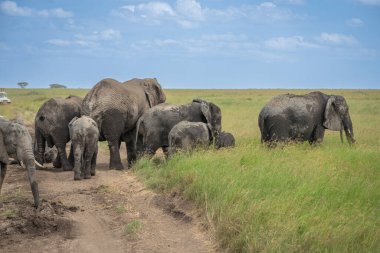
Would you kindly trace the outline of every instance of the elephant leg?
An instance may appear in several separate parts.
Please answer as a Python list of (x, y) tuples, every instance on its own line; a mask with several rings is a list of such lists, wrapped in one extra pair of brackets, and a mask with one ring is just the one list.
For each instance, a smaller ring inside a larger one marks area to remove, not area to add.
[(59, 153), (58, 153), (55, 160), (54, 159), (53, 166), (56, 168), (61, 168), (62, 166), (62, 165)]
[(66, 144), (64, 143), (58, 143), (60, 144), (56, 144), (56, 146), (58, 150), (58, 155), (59, 155), (63, 170), (65, 171), (69, 171), (73, 169), (72, 165), (69, 162), (67, 158), (66, 149)]
[(74, 167), (74, 159), (75, 161), (74, 156), (73, 144), (71, 143), (70, 147), (70, 151), (68, 160), (72, 167), (73, 165)]
[(0, 162), (0, 192), (1, 194), (2, 185), (5, 178), (6, 173), (7, 169), (7, 164)]
[(84, 179), (90, 179), (91, 177), (91, 165), (93, 153), (88, 150), (87, 150), (84, 155)]
[(35, 135), (35, 143), (37, 151), (35, 157), (36, 161), (43, 165), (44, 161), (44, 154), (46, 146), (46, 141), (41, 132), (36, 129)]
[(144, 153), (150, 156), (153, 156), (157, 150), (157, 149), (161, 147), (160, 144), (161, 143), (160, 136), (153, 134), (148, 134), (148, 135), (144, 137)]
[(92, 157), (91, 164), (91, 176), (95, 176), (96, 172), (96, 163), (97, 155), (98, 151), (96, 150), (93, 155)]
[(137, 138), (135, 146), (136, 157), (140, 157), (143, 153), (143, 140), (142, 136), (139, 135)]
[(79, 145), (75, 144), (74, 147), (74, 160), (75, 158), (74, 167), (74, 180), (79, 180), (81, 179), (81, 175), (82, 159), (82, 152)]
[(124, 136), (124, 140), (126, 145), (127, 155), (128, 163), (128, 167), (130, 167), (132, 163), (136, 160), (136, 149), (134, 141), (134, 131), (130, 131), (129, 133)]
[(324, 127), (320, 126), (316, 126), (313, 132), (310, 140), (309, 141), (310, 144), (321, 143), (323, 141), (324, 135), (325, 130)]
[(122, 166), (119, 150), (119, 139), (115, 139), (117, 140), (108, 140), (108, 144), (110, 152), (110, 162), (109, 166), (110, 170), (112, 168), (120, 170), (124, 169), (123, 164)]

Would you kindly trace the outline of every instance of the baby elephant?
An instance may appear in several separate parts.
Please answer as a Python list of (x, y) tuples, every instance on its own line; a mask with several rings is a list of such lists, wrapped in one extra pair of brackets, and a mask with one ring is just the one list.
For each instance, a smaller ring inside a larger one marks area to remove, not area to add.
[(206, 123), (201, 122), (197, 122), (181, 121), (174, 126), (169, 133), (168, 137), (169, 139), (169, 155), (173, 154), (179, 149), (188, 151), (198, 146), (207, 147), (209, 146), (212, 140), (212, 137), (210, 129)]
[(99, 133), (97, 125), (94, 120), (87, 116), (83, 116), (79, 118), (77, 117), (72, 119), (68, 126), (69, 126), (70, 138), (72, 142), (74, 153), (74, 180), (79, 180), (82, 178), (89, 179), (95, 175), (96, 160), (98, 151), (98, 143)]
[(227, 132), (221, 132), (217, 137), (215, 141), (215, 148), (220, 149), (218, 148), (227, 147), (234, 147), (235, 145), (235, 139), (233, 135), (231, 133)]

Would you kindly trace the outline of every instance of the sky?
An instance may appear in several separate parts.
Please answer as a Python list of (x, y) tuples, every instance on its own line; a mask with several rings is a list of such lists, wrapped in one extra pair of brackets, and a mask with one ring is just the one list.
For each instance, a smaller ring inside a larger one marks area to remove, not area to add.
[(59, 83), (71, 88), (90, 88), (104, 78), (113, 78), (122, 82), (133, 78), (156, 77), (164, 88), (212, 89), (281, 88), (316, 88), (380, 89), (380, 0), (274, 0), (270, 1), (226, 0), (148, 0), (144, 1), (126, 0), (36, 0), (0, 1), (0, 87), (18, 87), (16, 83), (24, 81), (29, 83), (28, 88), (44, 88), (53, 83)]

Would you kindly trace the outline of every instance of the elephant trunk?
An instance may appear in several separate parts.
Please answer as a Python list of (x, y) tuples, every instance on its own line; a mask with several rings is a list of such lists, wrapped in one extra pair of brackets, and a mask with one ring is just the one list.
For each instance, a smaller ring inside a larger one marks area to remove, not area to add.
[(348, 143), (351, 144), (355, 143), (353, 128), (351, 119), (349, 115), (349, 114), (346, 115), (348, 116), (344, 118), (343, 122), (343, 126), (346, 136)]
[(36, 134), (35, 138), (37, 143), (37, 150), (36, 161), (41, 164), (45, 163), (44, 162), (45, 143), (45, 139), (40, 131), (36, 129)]
[(34, 200), (34, 204), (36, 208), (39, 206), (40, 202), (39, 197), (39, 193), (38, 184), (35, 178), (35, 174), (36, 170), (35, 165), (35, 161), (33, 153), (32, 147), (26, 147), (24, 150), (24, 155), (22, 160), (26, 167), (28, 175), (28, 178), (30, 183), (33, 196)]

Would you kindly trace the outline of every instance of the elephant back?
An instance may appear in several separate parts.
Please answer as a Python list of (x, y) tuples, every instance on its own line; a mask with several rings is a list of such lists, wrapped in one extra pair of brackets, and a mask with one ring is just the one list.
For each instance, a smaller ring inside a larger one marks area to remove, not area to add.
[(82, 106), (83, 110), (83, 114), (92, 117), (96, 122), (97, 116), (104, 115), (112, 111), (124, 111), (128, 106), (131, 102), (131, 99), (128, 95), (124, 86), (119, 82), (113, 79), (104, 79), (97, 83), (88, 93), (84, 98)]
[(82, 115), (81, 114), (81, 105), (80, 101), (77, 100), (58, 98), (51, 98), (42, 105), (37, 113), (36, 117), (36, 121), (39, 117), (48, 118), (48, 120), (55, 120), (69, 118), (69, 122), (73, 117)]
[(41, 131), (46, 134), (54, 136), (62, 136), (61, 141), (63, 142), (68, 140), (68, 124), (72, 118), (81, 116), (81, 105), (80, 100), (71, 98), (52, 98), (45, 102), (40, 108), (36, 115), (35, 120), (35, 129)]

